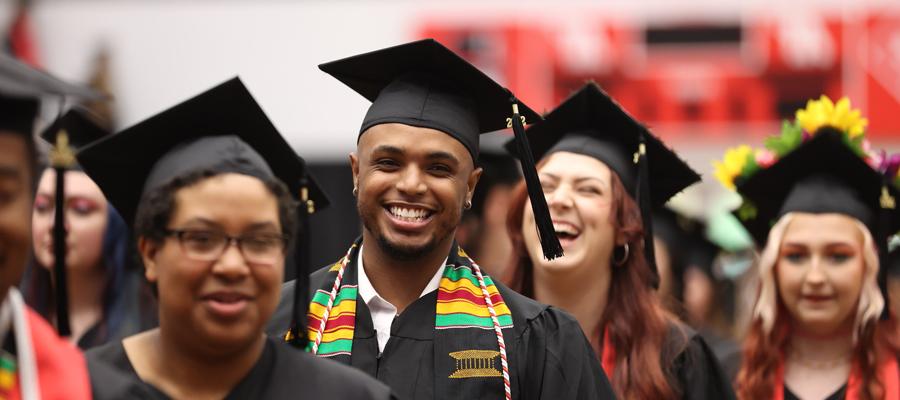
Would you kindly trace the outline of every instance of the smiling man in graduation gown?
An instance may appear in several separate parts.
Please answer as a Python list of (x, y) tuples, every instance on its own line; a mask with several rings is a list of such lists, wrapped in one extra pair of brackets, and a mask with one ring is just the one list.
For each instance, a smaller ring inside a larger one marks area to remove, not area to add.
[[(400, 399), (539, 399), (574, 399), (613, 398), (609, 384), (576, 321), (566, 313), (526, 298), (490, 279), (453, 240), (463, 209), (468, 208), (481, 171), (477, 166), (479, 134), (518, 124), (520, 115), (511, 111), (515, 100), (508, 91), (434, 40), (422, 40), (324, 64), (319, 67), (373, 102), (362, 124), (356, 152), (350, 155), (357, 207), (364, 226), (362, 237), (350, 246), (344, 258), (312, 274), (310, 282), (309, 352), (356, 367), (388, 384)], [(268, 333), (292, 340), (291, 300), (297, 289), (290, 281), (283, 292), (280, 306), (269, 326)], [(519, 102), (518, 108), (526, 122), (540, 117)], [(541, 200), (540, 189), (529, 182)]]

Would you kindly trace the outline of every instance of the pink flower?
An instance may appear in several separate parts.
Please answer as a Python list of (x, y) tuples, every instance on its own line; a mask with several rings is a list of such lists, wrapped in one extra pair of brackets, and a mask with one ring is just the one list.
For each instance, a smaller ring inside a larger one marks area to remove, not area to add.
[(776, 162), (776, 157), (775, 153), (766, 149), (758, 149), (755, 153), (755, 160), (758, 165), (763, 168), (767, 168)]
[(870, 150), (872, 149), (867, 149), (864, 143), (864, 150), (867, 156), (865, 160), (869, 165), (871, 167), (876, 170), (880, 170), (882, 166), (882, 163), (886, 155), (884, 151), (880, 152)]

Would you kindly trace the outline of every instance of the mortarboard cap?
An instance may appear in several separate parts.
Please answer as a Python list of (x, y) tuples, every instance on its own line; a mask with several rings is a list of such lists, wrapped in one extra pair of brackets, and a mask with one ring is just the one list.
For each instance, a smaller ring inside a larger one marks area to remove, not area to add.
[[(523, 127), (524, 123), (541, 120), (539, 115), (516, 99), (509, 91), (468, 62), (433, 39), (425, 39), (353, 56), (319, 65), (321, 70), (331, 75), (372, 102), (360, 128), (360, 135), (373, 126), (386, 123), (396, 123), (438, 130), (456, 139), (466, 147), (474, 163), (479, 159), (479, 134), (513, 127), (520, 146), (528, 146)], [(523, 159), (521, 163), (531, 199), (545, 257), (551, 259), (562, 255), (562, 250), (554, 233), (532, 159)]]
[[(507, 119), (510, 115), (510, 92), (467, 61), (433, 39), (426, 39), (353, 56), (319, 65), (320, 69), (334, 77), (367, 99), (372, 102), (361, 127), (360, 134), (375, 125), (386, 123), (397, 123), (439, 130), (455, 138), (466, 147), (475, 162), (479, 157), (479, 134), (507, 128)], [(519, 103), (520, 114), (530, 123), (540, 120), (539, 115), (523, 104)]]
[(68, 97), (88, 99), (103, 99), (102, 95), (86, 87), (68, 83), (26, 64), (7, 54), (0, 54), (0, 129), (29, 135), (33, 133), (35, 119), (39, 111), (40, 101), (45, 98), (54, 97), (63, 98)]
[[(644, 228), (644, 249), (647, 261), (655, 272), (655, 260), (653, 246), (652, 211), (659, 208), (677, 193), (700, 180), (699, 175), (640, 123), (632, 117), (592, 81), (585, 85), (545, 116), (544, 120), (530, 127), (526, 133), (535, 159), (540, 159), (559, 150), (590, 156), (601, 161), (617, 174), (627, 190), (635, 199), (641, 209)], [(509, 142), (506, 147), (514, 154), (519, 154)]]
[[(78, 160), (124, 217), (129, 224), (133, 224), (139, 201), (147, 192), (171, 182), (174, 178), (200, 170), (246, 174), (263, 179), (276, 178), (284, 183), (295, 198), (299, 200), (297, 233), (293, 248), (298, 287), (294, 299), (292, 332), (305, 332), (307, 297), (310, 225), (308, 219), (309, 215), (328, 206), (328, 199), (308, 173), (304, 160), (294, 152), (268, 118), (239, 78), (234, 78), (143, 121), (115, 135), (89, 145), (78, 154)], [(305, 346), (306, 335), (295, 335), (292, 343), (301, 348)]]
[(58, 118), (40, 133), (40, 137), (53, 146), (57, 139), (57, 134), (61, 131), (66, 131), (68, 139), (68, 144), (76, 150), (83, 148), (90, 144), (107, 136), (109, 132), (98, 124), (97, 116), (86, 108), (79, 106), (75, 106)]
[[(807, 141), (769, 167), (761, 170), (737, 185), (737, 192), (755, 208), (755, 217), (741, 219), (745, 227), (759, 245), (764, 245), (771, 227), (779, 218), (790, 212), (819, 213), (839, 213), (853, 217), (867, 226), (874, 235), (877, 231), (877, 223), (883, 184), (883, 177), (846, 145), (841, 133), (829, 128), (823, 128)], [(886, 187), (892, 194), (894, 188)]]
[(78, 161), (101, 188), (129, 224), (133, 224), (138, 204), (144, 194), (169, 182), (174, 178), (196, 170), (207, 169), (224, 172), (236, 172), (261, 177), (276, 177), (284, 183), (295, 197), (300, 198), (301, 182), (308, 180), (309, 198), (318, 210), (328, 205), (324, 194), (306, 173), (305, 161), (296, 154), (273, 125), (239, 78), (234, 78), (118, 133), (91, 144), (78, 153)]

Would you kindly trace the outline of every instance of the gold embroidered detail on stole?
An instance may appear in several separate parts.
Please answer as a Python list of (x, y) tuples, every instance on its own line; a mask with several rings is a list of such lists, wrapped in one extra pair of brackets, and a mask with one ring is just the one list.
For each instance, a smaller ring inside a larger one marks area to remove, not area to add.
[(467, 378), (490, 377), (502, 377), (501, 373), (496, 367), (496, 358), (501, 354), (497, 351), (491, 350), (466, 350), (462, 351), (452, 352), (448, 355), (456, 360), (456, 370), (448, 378)]

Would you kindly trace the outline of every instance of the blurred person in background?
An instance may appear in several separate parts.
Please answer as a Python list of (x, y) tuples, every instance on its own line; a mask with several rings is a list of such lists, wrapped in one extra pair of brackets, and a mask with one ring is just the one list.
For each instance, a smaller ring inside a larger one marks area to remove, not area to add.
[[(355, 370), (313, 358), (301, 350), (267, 337), (262, 330), (278, 303), (289, 243), (304, 243), (305, 237), (294, 238), (298, 226), (305, 227), (310, 207), (327, 207), (327, 200), (306, 172), (305, 163), (289, 146), (238, 78), (234, 78), (78, 152), (78, 161), (127, 222), (132, 221), (146, 278), (158, 293), (160, 327), (91, 349), (87, 354), (95, 398), (143, 397), (148, 398), (283, 399), (295, 397), (389, 399), (389, 388)], [(123, 380), (130, 383), (127, 395), (109, 390), (107, 386), (120, 385)]]
[[(130, 335), (157, 326), (155, 299), (138, 266), (134, 265), (134, 259), (128, 227), (116, 210), (107, 202), (100, 189), (87, 175), (76, 167), (66, 171), (65, 183), (67, 270), (69, 315), (71, 334), (68, 339), (83, 349), (118, 340)], [(55, 207), (56, 171), (47, 166), (39, 178), (32, 216), (32, 240), (34, 256), (26, 272), (21, 286), (26, 302), (53, 324), (57, 321), (53, 271), (54, 262), (53, 233)], [(56, 132), (63, 128), (68, 134), (70, 145), (77, 149), (103, 137), (108, 133), (98, 126), (85, 109), (70, 111), (44, 131), (42, 137), (52, 144)]]
[(797, 112), (795, 122), (784, 124), (781, 134), (767, 139), (765, 149), (755, 150), (745, 145), (727, 151), (724, 162), (718, 163), (716, 174), (725, 186), (736, 190), (745, 201), (737, 213), (758, 244), (762, 245), (758, 262), (760, 284), (752, 321), (744, 342), (743, 357), (736, 384), (739, 397), (745, 399), (897, 399), (899, 395), (897, 358), (887, 347), (880, 317), (887, 315), (885, 300), (879, 284), (884, 271), (878, 270), (887, 245), (887, 236), (897, 229), (888, 227), (896, 193), (874, 167), (882, 167), (874, 154), (868, 154), (864, 136), (866, 122), (844, 97), (836, 104), (823, 96)]
[(632, 118), (594, 83), (588, 83), (539, 122), (528, 129), (528, 138), (538, 162), (538, 171), (557, 234), (566, 252), (564, 257), (549, 262), (540, 256), (537, 237), (524, 187), (517, 187), (509, 213), (508, 225), (514, 248), (508, 273), (511, 287), (536, 300), (562, 308), (575, 316), (601, 362), (618, 397), (632, 399), (725, 399), (734, 397), (731, 386), (704, 340), (665, 309), (655, 291), (657, 276), (650, 228), (653, 206), (659, 207), (672, 196), (699, 180), (699, 176), (643, 126)]
[[(540, 118), (495, 81), (439, 43), (428, 38), (323, 64), (319, 67), (372, 101), (359, 133), (356, 152), (350, 155), (357, 206), (363, 225), (362, 235), (339, 261), (312, 274), (309, 334), (313, 354), (356, 367), (388, 384), (401, 399), (511, 398), (516, 399), (600, 399), (613, 397), (609, 384), (578, 325), (569, 315), (515, 293), (488, 276), (453, 239), (464, 209), (471, 208), (472, 196), (482, 170), (477, 167), (480, 134), (503, 129), (507, 122), (518, 125), (520, 115), (531, 122)], [(291, 323), (285, 312), (293, 293), (305, 289), (290, 281), (268, 332), (283, 338)], [(551, 225), (544, 209), (545, 227)]]
[[(511, 244), (506, 228), (506, 216), (513, 189), (521, 177), (515, 158), (511, 156), (498, 144), (486, 143), (486, 135), (482, 135), (481, 146), (478, 163), (483, 172), (476, 186), (472, 199), (472, 207), (464, 212), (456, 234), (457, 243), (492, 276), (503, 276), (510, 252)], [(491, 136), (499, 140), (506, 141), (508, 136)]]
[(31, 246), (31, 214), (37, 169), (37, 151), (34, 137), (35, 121), (41, 109), (41, 100), (59, 102), (59, 96), (77, 97), (98, 97), (95, 93), (83, 88), (70, 85), (4, 54), (0, 54), (0, 296), (3, 300), (0, 306), (0, 397), (31, 400), (44, 399), (90, 399), (90, 390), (85, 360), (76, 347), (57, 336), (52, 327), (37, 313), (26, 306), (19, 291), (15, 288), (26, 265)]
[(714, 272), (714, 264), (721, 249), (706, 238), (706, 227), (705, 223), (678, 213), (667, 207), (655, 212), (653, 218), (657, 267), (660, 275), (660, 283), (658, 292), (664, 304), (672, 313), (681, 317), (683, 321), (699, 332), (720, 362), (739, 351), (737, 343), (730, 338), (732, 321), (730, 317), (734, 311), (732, 283), (725, 279), (717, 279)]

